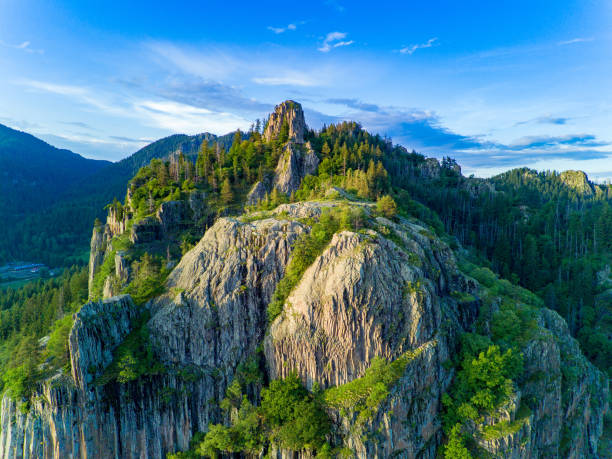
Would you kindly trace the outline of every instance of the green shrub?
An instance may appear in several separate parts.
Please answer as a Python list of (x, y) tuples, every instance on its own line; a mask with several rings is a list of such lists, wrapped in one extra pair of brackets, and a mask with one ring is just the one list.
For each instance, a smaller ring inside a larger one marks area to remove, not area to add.
[(469, 451), (465, 445), (465, 440), (463, 435), (461, 432), (461, 424), (455, 424), (450, 431), (448, 442), (444, 448), (444, 455), (445, 459), (472, 459), (472, 456)]
[(58, 367), (66, 367), (70, 364), (69, 347), (69, 341), (68, 343), (69, 334), (73, 324), (73, 319), (71, 315), (67, 315), (55, 322), (46, 347), (46, 351), (48, 356), (53, 359), (54, 364)]
[(294, 451), (305, 450), (318, 450), (324, 445), (331, 426), (329, 419), (323, 408), (318, 391), (313, 394), (305, 389), (296, 374), (290, 374), (286, 379), (271, 381), (269, 388), (262, 390), (261, 412), (265, 423), (269, 428), (271, 441), (283, 447)]
[(388, 195), (384, 195), (378, 199), (376, 204), (377, 210), (381, 215), (389, 219), (391, 219), (395, 217), (397, 213), (397, 205), (393, 198)]
[(165, 367), (155, 359), (149, 336), (149, 331), (146, 323), (149, 317), (149, 313), (143, 313), (133, 330), (115, 350), (113, 354), (113, 361), (104, 371), (102, 375), (94, 382), (98, 385), (104, 385), (114, 381), (121, 383), (125, 383), (136, 380), (145, 376), (156, 375), (165, 372)]
[(32, 336), (25, 336), (20, 339), (18, 345), (14, 348), (11, 361), (8, 367), (2, 376), (3, 388), (8, 391), (10, 396), (17, 400), (29, 398), (41, 374), (38, 368), (40, 357), (37, 340)]
[(131, 295), (136, 304), (142, 304), (150, 299), (163, 293), (164, 289), (164, 283), (169, 273), (162, 259), (158, 257), (153, 257), (145, 252), (141, 259), (132, 263), (132, 280), (123, 291)]

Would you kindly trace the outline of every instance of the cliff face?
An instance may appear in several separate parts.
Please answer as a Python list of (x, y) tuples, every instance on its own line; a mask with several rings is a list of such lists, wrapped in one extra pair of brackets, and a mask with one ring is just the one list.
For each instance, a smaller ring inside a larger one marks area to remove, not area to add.
[(319, 159), (308, 143), (305, 146), (289, 144), (280, 159), (276, 168), (273, 184), (278, 190), (286, 194), (290, 194), (298, 189), (303, 178), (309, 174), (315, 174), (319, 163)]
[[(357, 457), (435, 457), (442, 442), (441, 399), (452, 383), (454, 372), (451, 360), (457, 351), (459, 333), (471, 328), (479, 311), (479, 284), (458, 270), (452, 249), (418, 223), (401, 219), (397, 222), (371, 217), (368, 230), (339, 232), (309, 267), (287, 299), (283, 313), (269, 326), (265, 310), (290, 260), (295, 240), (310, 231), (309, 222), (340, 202), (282, 204), (274, 212), (254, 214), (242, 219), (220, 218), (170, 273), (164, 294), (146, 304), (151, 347), (157, 359), (166, 366), (163, 373), (122, 384), (115, 382), (99, 385), (99, 379), (113, 359), (113, 351), (130, 334), (143, 311), (126, 296), (84, 305), (76, 315), (70, 337), (71, 375), (58, 375), (41, 383), (27, 413), (6, 394), (2, 400), (0, 446), (0, 459), (87, 457), (163, 458), (169, 452), (186, 449), (195, 432), (208, 430), (208, 424), (226, 421), (218, 404), (239, 367), (263, 345), (267, 375), (272, 380), (295, 370), (309, 388), (317, 383), (329, 393), (364, 378), (380, 358), (401, 363), (400, 372), (368, 416), (331, 402), (329, 412), (334, 424), (333, 443), (351, 449)], [(518, 428), (480, 441), (481, 446), (498, 457), (593, 457), (607, 401), (607, 381), (581, 354), (577, 344), (570, 336), (564, 321), (556, 314), (543, 308), (536, 318), (537, 332), (524, 344), (525, 376), (513, 401), (485, 422), (492, 426), (506, 419)], [(537, 407), (526, 415), (518, 407), (527, 399)], [(351, 203), (371, 216), (371, 204)], [(288, 452), (277, 451), (277, 457), (294, 457)]]
[(270, 116), (264, 132), (264, 139), (268, 141), (276, 139), (281, 132), (284, 122), (287, 126), (288, 130), (288, 141), (300, 144), (304, 142), (304, 134), (306, 127), (303, 110), (300, 104), (294, 101), (288, 100), (276, 106), (274, 111)]
[(71, 376), (58, 376), (42, 383), (28, 413), (23, 413), (16, 402), (5, 396), (2, 402), (0, 448), (0, 458), (124, 457), (129, 458), (165, 457), (166, 453), (187, 448), (193, 433), (207, 429), (209, 423), (222, 421), (218, 401), (222, 399), (239, 363), (252, 354), (263, 337), (266, 321), (265, 310), (277, 282), (282, 275), (296, 237), (307, 229), (298, 222), (269, 219), (246, 224), (233, 219), (220, 219), (206, 234), (199, 244), (186, 255), (168, 279), (168, 293), (150, 304), (152, 317), (148, 324), (152, 343), (160, 360), (168, 366), (165, 374), (125, 384), (111, 383), (100, 387), (96, 381), (113, 359), (113, 351), (132, 330), (134, 320), (140, 313), (128, 295), (87, 304), (76, 315), (70, 336)]
[[(145, 249), (149, 246), (161, 246), (165, 247), (178, 245), (176, 238), (183, 230), (194, 229), (201, 234), (209, 216), (206, 200), (206, 193), (199, 191), (193, 191), (183, 200), (162, 202), (155, 213), (136, 221), (132, 221), (135, 211), (132, 207), (130, 189), (128, 189), (126, 204), (120, 217), (113, 207), (110, 207), (105, 225), (94, 226), (90, 246), (89, 273), (89, 289), (90, 299), (94, 299), (97, 294), (101, 293), (103, 298), (110, 298), (120, 293), (122, 289), (130, 280), (130, 268), (122, 251), (114, 250), (112, 238), (126, 234), (131, 244), (140, 245)], [(103, 286), (100, 292), (94, 292), (94, 280), (103, 263), (112, 255), (114, 259), (114, 273), (103, 280)]]
[[(486, 450), (501, 457), (514, 458), (556, 457), (569, 458), (596, 457), (599, 438), (602, 434), (604, 414), (608, 408), (607, 404), (609, 391), (608, 382), (603, 373), (598, 370), (582, 355), (577, 341), (571, 337), (565, 321), (555, 312), (543, 308), (537, 317), (538, 329), (534, 337), (522, 347), (525, 365), (525, 380), (512, 403), (507, 406), (480, 426), (482, 431), (506, 423), (508, 428), (480, 439), (479, 443)], [(533, 410), (521, 413), (520, 406), (529, 403)]]
[(377, 222), (381, 230), (400, 239), (397, 243), (374, 231), (364, 234), (345, 231), (335, 235), (327, 249), (304, 274), (303, 279), (288, 298), (283, 315), (275, 321), (265, 342), (265, 351), (271, 378), (284, 377), (296, 370), (309, 388), (316, 382), (323, 388), (342, 386), (364, 376), (376, 357), (394, 361), (409, 353), (411, 357), (403, 374), (389, 395), (371, 419), (361, 423), (357, 412), (334, 412), (339, 435), (344, 438), (344, 445), (354, 451), (358, 457), (434, 457), (442, 437), (440, 417), (441, 399), (452, 379), (452, 370), (445, 364), (455, 351), (457, 334), (468, 327), (476, 317), (478, 304), (474, 302), (460, 305), (450, 294), (452, 290), (475, 291), (476, 284), (458, 273), (451, 250), (438, 240), (429, 236), (426, 228), (406, 222), (399, 225), (380, 217)]
[(465, 311), (468, 316), (459, 321), (456, 302), (449, 296), (450, 290), (465, 290), (467, 281), (457, 272), (450, 249), (446, 246), (436, 244), (417, 232), (426, 229), (409, 223), (399, 226), (381, 218), (382, 226), (405, 237), (406, 250), (375, 232), (364, 234), (345, 231), (335, 235), (327, 249), (305, 273), (300, 283), (288, 298), (284, 314), (271, 327), (266, 343), (266, 351), (272, 378), (285, 377), (292, 371), (297, 371), (310, 387), (315, 381), (324, 388), (344, 384), (363, 375), (375, 356), (394, 360), (407, 351), (421, 346), (435, 339), (444, 320), (452, 319), (466, 324), (476, 311)]
[(219, 393), (223, 394), (236, 366), (245, 358), (252, 354), (263, 337), (266, 324), (266, 308), (278, 281), (282, 276), (296, 238), (307, 229), (299, 222), (270, 219), (261, 220), (251, 223), (243, 223), (234, 219), (220, 219), (206, 234), (197, 246), (185, 255), (169, 277), (167, 284), (170, 292), (180, 292), (175, 296), (165, 295), (153, 302), (154, 315), (150, 322), (152, 337), (162, 361), (171, 364), (191, 364), (221, 371), (223, 384), (219, 384)]

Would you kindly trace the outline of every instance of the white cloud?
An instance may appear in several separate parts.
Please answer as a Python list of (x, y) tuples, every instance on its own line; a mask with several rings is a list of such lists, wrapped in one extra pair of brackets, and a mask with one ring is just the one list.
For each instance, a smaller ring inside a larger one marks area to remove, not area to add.
[(592, 37), (585, 38), (583, 37), (579, 37), (568, 40), (559, 42), (558, 41), (558, 45), (561, 46), (579, 43), (586, 42), (590, 42), (594, 40), (594, 38)]
[(287, 31), (293, 31), (297, 29), (297, 25), (293, 23), (289, 23), (286, 27), (277, 27), (269, 26), (266, 28), (276, 34), (281, 34)]
[(420, 44), (416, 44), (401, 48), (399, 51), (401, 54), (405, 54), (412, 55), (416, 50), (421, 49), (430, 48), (434, 46), (438, 39), (436, 38), (431, 38), (425, 43)]
[(245, 65), (248, 61), (239, 57), (233, 53), (224, 51), (211, 45), (204, 50), (190, 47), (179, 47), (173, 44), (165, 42), (151, 42), (144, 45), (153, 53), (153, 58), (158, 61), (163, 66), (168, 66), (168, 64), (187, 73), (209, 79), (221, 80), (234, 75), (245, 67)]
[(13, 45), (0, 40), (0, 45), (7, 48), (18, 49), (16, 50), (21, 50), (28, 53), (43, 54), (45, 50), (39, 49), (35, 49), (31, 48), (30, 44), (31, 45), (30, 41), (25, 41), (19, 44)]
[(146, 100), (134, 103), (134, 108), (143, 120), (147, 121), (155, 127), (159, 127), (177, 133), (195, 134), (202, 132), (211, 132), (217, 134), (224, 134), (239, 128), (245, 130), (249, 128), (251, 122), (239, 116), (225, 112), (217, 112), (171, 101), (150, 101)]
[(107, 102), (99, 95), (94, 95), (90, 89), (84, 87), (78, 86), (52, 83), (34, 80), (23, 79), (16, 81), (16, 83), (36, 91), (44, 92), (64, 96), (95, 108), (110, 114), (124, 116), (129, 115), (129, 111), (122, 108), (116, 104)]
[(308, 75), (297, 73), (288, 73), (283, 75), (270, 77), (256, 77), (251, 80), (259, 85), (276, 86), (293, 86), (308, 87), (315, 86), (319, 83)]
[(158, 60), (163, 71), (200, 77), (210, 83), (216, 83), (237, 88), (245, 92), (245, 81), (264, 86), (295, 86), (300, 88), (330, 85), (332, 81), (343, 81), (348, 72), (347, 67), (336, 62), (327, 62), (314, 65), (311, 60), (280, 46), (249, 52), (233, 48), (208, 47), (203, 49), (196, 49), (188, 47), (180, 47), (167, 43), (156, 43), (144, 45), (154, 53), (153, 59)]
[[(171, 132), (193, 134), (207, 131), (218, 134), (224, 134), (239, 128), (246, 130), (250, 126), (250, 122), (240, 116), (221, 111), (216, 111), (174, 101), (162, 100), (125, 100), (122, 106), (114, 105), (104, 100), (102, 96), (93, 96), (90, 89), (78, 86), (57, 84), (31, 80), (23, 80), (19, 83), (35, 90), (61, 95), (114, 115), (138, 120), (145, 125), (165, 129)], [(69, 140), (84, 142), (87, 139), (74, 137)], [(95, 141), (87, 140), (92, 143)]]
[(343, 40), (347, 37), (347, 33), (341, 32), (329, 32), (326, 36), (321, 46), (317, 49), (322, 52), (328, 52), (334, 48), (351, 45), (355, 42), (353, 40), (347, 41)]
[(63, 85), (39, 81), (33, 80), (29, 80), (26, 79), (18, 81), (17, 83), (27, 87), (45, 92), (53, 93), (61, 95), (70, 96), (84, 96), (88, 91), (81, 87), (69, 85)]

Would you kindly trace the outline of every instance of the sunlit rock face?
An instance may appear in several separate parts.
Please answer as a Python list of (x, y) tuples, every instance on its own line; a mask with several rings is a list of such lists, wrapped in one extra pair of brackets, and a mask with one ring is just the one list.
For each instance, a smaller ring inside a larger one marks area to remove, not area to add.
[(286, 122), (288, 126), (288, 141), (300, 144), (304, 142), (304, 134), (306, 129), (306, 125), (302, 108), (300, 104), (294, 101), (288, 100), (276, 106), (274, 111), (270, 116), (264, 132), (264, 139), (268, 141), (276, 139), (281, 132), (282, 126)]

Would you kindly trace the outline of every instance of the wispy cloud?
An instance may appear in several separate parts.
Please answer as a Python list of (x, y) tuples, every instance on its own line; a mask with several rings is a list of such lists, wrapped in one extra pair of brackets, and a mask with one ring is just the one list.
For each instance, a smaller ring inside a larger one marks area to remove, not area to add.
[(127, 143), (146, 144), (151, 143), (155, 140), (151, 139), (143, 138), (133, 138), (122, 136), (115, 136), (113, 135), (108, 137), (112, 139), (120, 142)]
[(590, 42), (594, 40), (594, 37), (579, 37), (571, 39), (564, 41), (557, 42), (560, 47), (561, 46), (575, 44), (577, 43)]
[(234, 114), (210, 110), (170, 101), (158, 101), (146, 100), (135, 102), (134, 107), (135, 111), (146, 121), (153, 126), (162, 128), (177, 133), (195, 134), (207, 131), (219, 134), (225, 134), (238, 128), (247, 130), (252, 122)]
[(130, 115), (130, 111), (124, 107), (112, 102), (105, 100), (103, 96), (95, 91), (85, 87), (73, 85), (59, 84), (35, 80), (24, 79), (16, 81), (16, 84), (26, 87), (32, 90), (64, 96), (82, 104), (88, 105), (109, 114), (123, 116)]
[(4, 47), (23, 51), (28, 53), (35, 54), (44, 54), (44, 49), (35, 49), (31, 47), (30, 41), (25, 41), (19, 44), (11, 44), (0, 40), (0, 45)]
[(439, 38), (435, 37), (430, 39), (425, 43), (419, 44), (415, 44), (401, 48), (399, 51), (401, 54), (405, 54), (412, 55), (416, 50), (421, 49), (430, 48), (434, 46), (438, 40), (438, 39)]
[(297, 73), (290, 72), (282, 75), (267, 77), (256, 77), (251, 80), (259, 85), (276, 86), (292, 86), (309, 87), (316, 86), (318, 82), (308, 75), (304, 75)]
[[(200, 83), (194, 85), (192, 94), (186, 96), (200, 99), (214, 89), (215, 94), (223, 93), (229, 99), (224, 101), (225, 107), (232, 108), (261, 110), (262, 106), (258, 101), (247, 98), (242, 94), (246, 81), (265, 86), (281, 86), (310, 87), (329, 85), (331, 80), (336, 80), (348, 71), (345, 66), (340, 66), (336, 63), (329, 63), (313, 66), (311, 61), (287, 54), (285, 48), (277, 47), (273, 51), (252, 53), (248, 53), (234, 49), (216, 48), (203, 50), (186, 47), (178, 47), (172, 44), (158, 42), (144, 45), (154, 53), (153, 59), (158, 61), (164, 72), (178, 75), (177, 79), (198, 80), (208, 88), (198, 88)], [(138, 82), (126, 81), (125, 85), (135, 85), (150, 84), (150, 82)], [(285, 56), (282, 60), (279, 56)], [(202, 94), (198, 94), (203, 89)]]
[(565, 125), (569, 122), (571, 118), (565, 117), (556, 117), (551, 115), (543, 116), (524, 121), (516, 122), (515, 126), (530, 124), (544, 124), (561, 125)]
[[(171, 132), (192, 134), (209, 131), (218, 134), (224, 134), (237, 128), (248, 129), (250, 122), (240, 116), (228, 112), (224, 109), (219, 107), (215, 109), (193, 105), (198, 103), (209, 105), (205, 101), (197, 99), (197, 88), (204, 92), (203, 97), (207, 97), (206, 90), (209, 97), (221, 99), (221, 103), (237, 95), (227, 94), (228, 87), (189, 86), (189, 83), (179, 83), (175, 86), (166, 85), (159, 88), (147, 88), (151, 95), (156, 97), (151, 99), (134, 97), (124, 100), (121, 105), (116, 105), (107, 100), (103, 94), (94, 95), (94, 91), (80, 86), (64, 85), (32, 80), (24, 80), (20, 83), (32, 89), (64, 96), (93, 107), (125, 118), (136, 119), (144, 125), (164, 129)], [(269, 106), (259, 103), (258, 110), (263, 112)], [(76, 137), (70, 140), (85, 141)], [(193, 95), (196, 99), (190, 99), (189, 94)]]
[(215, 110), (238, 110), (252, 112), (268, 111), (273, 106), (245, 96), (241, 89), (212, 80), (193, 75), (182, 74), (160, 79), (156, 81), (147, 80), (141, 81), (119, 81), (124, 87), (135, 88), (144, 91), (150, 95), (196, 107)]
[(322, 45), (318, 49), (319, 51), (324, 52), (328, 52), (334, 48), (336, 48), (350, 45), (355, 42), (352, 40), (343, 40), (347, 37), (347, 33), (341, 32), (329, 32), (323, 41)]
[(543, 116), (545, 117), (540, 117), (536, 119), (539, 124), (544, 124), (565, 125), (570, 119), (571, 118), (563, 117)]
[(266, 28), (276, 34), (281, 34), (287, 31), (293, 31), (297, 29), (297, 25), (293, 23), (291, 23), (284, 27), (277, 27), (269, 26)]
[(86, 123), (78, 121), (61, 121), (60, 123), (65, 125), (78, 127), (81, 128), (91, 130), (97, 130), (94, 128), (90, 125)]
[(376, 112), (380, 111), (380, 107), (375, 104), (371, 104), (362, 102), (357, 99), (345, 98), (336, 98), (332, 99), (327, 99), (325, 102), (338, 105), (343, 105), (353, 109), (372, 112)]
[(510, 143), (507, 148), (515, 150), (523, 150), (535, 148), (543, 148), (558, 147), (566, 145), (585, 147), (598, 147), (608, 145), (608, 143), (596, 140), (596, 136), (589, 134), (567, 134), (569, 135), (557, 136), (549, 136), (545, 135), (537, 136), (528, 136), (522, 137)]

